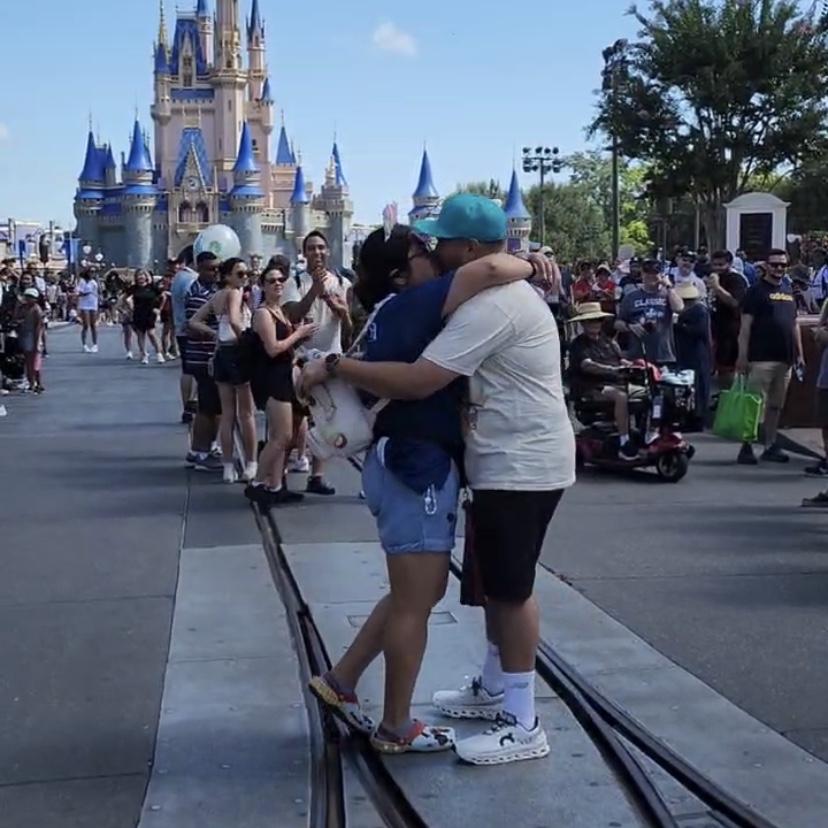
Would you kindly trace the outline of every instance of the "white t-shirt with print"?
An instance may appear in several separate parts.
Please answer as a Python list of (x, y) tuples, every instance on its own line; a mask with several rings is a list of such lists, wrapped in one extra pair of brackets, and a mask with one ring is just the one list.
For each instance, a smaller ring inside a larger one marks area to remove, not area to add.
[(470, 378), (466, 469), (472, 488), (486, 490), (536, 491), (565, 489), (575, 482), (575, 440), (563, 393), (559, 334), (553, 315), (528, 283), (520, 282), (484, 291), (458, 308), (443, 331), (424, 352), (423, 358), (456, 373)]
[[(312, 339), (304, 343), (305, 347), (328, 353), (342, 353), (341, 321), (322, 298), (318, 298), (314, 300), (308, 315), (319, 329)], [(313, 277), (305, 271), (298, 275), (299, 283), (297, 286), (297, 277), (292, 275), (286, 280), (282, 300), (282, 305), (300, 302), (313, 287)], [(327, 293), (339, 296), (343, 301), (347, 301), (347, 295), (352, 283), (345, 277), (340, 278), (329, 272), (326, 277), (324, 286)]]

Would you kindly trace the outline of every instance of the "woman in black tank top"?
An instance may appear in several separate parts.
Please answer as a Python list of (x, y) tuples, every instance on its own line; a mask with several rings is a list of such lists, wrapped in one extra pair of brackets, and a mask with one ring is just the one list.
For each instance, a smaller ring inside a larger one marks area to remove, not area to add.
[(253, 375), (253, 390), (257, 405), (266, 412), (268, 423), (268, 441), (260, 456), (257, 478), (246, 490), (246, 496), (253, 501), (269, 505), (300, 500), (302, 496), (288, 491), (283, 484), (286, 457), (293, 438), (293, 423), (292, 402), (294, 398), (293, 377), (294, 349), (302, 341), (312, 336), (316, 329), (315, 325), (292, 326), (282, 312), (281, 302), (285, 281), (289, 278), (290, 266), (286, 257), (274, 257), (274, 266), (267, 269), (261, 279), (263, 294), (262, 304), (253, 317), (253, 328), (259, 343)]

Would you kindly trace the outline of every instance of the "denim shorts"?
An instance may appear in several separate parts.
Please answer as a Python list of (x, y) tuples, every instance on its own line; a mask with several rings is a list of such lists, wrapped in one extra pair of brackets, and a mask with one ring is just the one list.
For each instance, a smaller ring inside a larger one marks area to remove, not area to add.
[(449, 476), (441, 489), (433, 489), (421, 494), (408, 487), (384, 466), (378, 446), (374, 445), (369, 451), (363, 469), (362, 482), (367, 504), (376, 520), (381, 544), (388, 555), (425, 552), (450, 553), (454, 548), (460, 483), (457, 469), (453, 463)]

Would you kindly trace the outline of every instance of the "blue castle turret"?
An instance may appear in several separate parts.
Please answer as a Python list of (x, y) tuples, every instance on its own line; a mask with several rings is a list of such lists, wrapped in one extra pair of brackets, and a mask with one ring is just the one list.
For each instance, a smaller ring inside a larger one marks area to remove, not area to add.
[(262, 234), (262, 214), (264, 210), (264, 192), (261, 185), (262, 181), (260, 168), (255, 158), (249, 124), (244, 122), (237, 159), (233, 169), (234, 179), (234, 186), (230, 194), (230, 207), (232, 215), (232, 222), (240, 239), (243, 256), (260, 255), (264, 252)]
[(275, 164), (279, 166), (291, 166), (295, 165), (295, 159), (293, 155), (287, 135), (285, 125), (283, 119), (278, 140)]
[(413, 198), (414, 207), (409, 214), (409, 219), (412, 224), (416, 221), (435, 216), (439, 213), (440, 205), (440, 197), (434, 184), (428, 151), (424, 148), (421, 164), (419, 179)]
[(516, 170), (513, 169), (510, 187), (504, 207), (508, 223), (507, 228), (508, 248), (510, 252), (528, 251), (532, 224), (532, 217), (525, 205), (519, 184)]
[(79, 176), (74, 205), (74, 211), (78, 224), (78, 234), (83, 241), (93, 246), (98, 246), (98, 220), (104, 204), (104, 188), (106, 184), (106, 149), (97, 147), (91, 127), (87, 139), (86, 151), (83, 168)]
[(121, 199), (121, 209), (124, 221), (127, 266), (136, 268), (145, 267), (152, 263), (153, 247), (152, 216), (157, 203), (158, 193), (154, 179), (154, 170), (146, 138), (137, 118), (134, 124), (129, 157), (123, 167), (123, 187)]
[(292, 222), (296, 256), (301, 255), (304, 239), (310, 231), (310, 208), (311, 200), (308, 192), (304, 173), (300, 157), (296, 170), (293, 190), (290, 201), (292, 210)]

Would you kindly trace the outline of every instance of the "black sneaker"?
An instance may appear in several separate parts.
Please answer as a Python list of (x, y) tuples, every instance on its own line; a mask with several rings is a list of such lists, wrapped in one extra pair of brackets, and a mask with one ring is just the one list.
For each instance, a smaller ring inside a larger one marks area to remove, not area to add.
[(765, 462), (770, 462), (784, 464), (790, 462), (790, 457), (776, 445), (774, 445), (767, 448), (761, 455), (760, 459)]
[(808, 467), (804, 470), (806, 475), (812, 476), (823, 477), (828, 476), (828, 460), (822, 460), (816, 465)]
[(308, 493), (326, 496), (331, 496), (336, 494), (336, 489), (325, 481), (321, 476), (314, 476), (308, 479), (307, 490)]
[(737, 463), (743, 465), (758, 465), (758, 461), (754, 453), (751, 445), (745, 442), (742, 447), (737, 458)]
[(304, 501), (304, 495), (300, 493), (292, 491), (283, 485), (278, 491), (267, 490), (268, 499), (267, 502), (270, 505), (288, 505), (298, 503)]
[(269, 494), (265, 485), (256, 485), (252, 484), (247, 485), (244, 491), (245, 497), (252, 502), (264, 505), (267, 503)]
[(628, 441), (628, 442), (620, 447), (619, 452), (619, 459), (627, 461), (632, 461), (637, 460), (639, 455), (638, 450), (634, 447), (632, 443)]
[(187, 410), (183, 410), (181, 417), (181, 424), (189, 424), (193, 422), (194, 417), (193, 413)]

